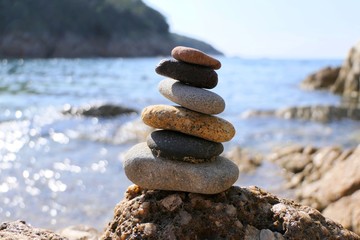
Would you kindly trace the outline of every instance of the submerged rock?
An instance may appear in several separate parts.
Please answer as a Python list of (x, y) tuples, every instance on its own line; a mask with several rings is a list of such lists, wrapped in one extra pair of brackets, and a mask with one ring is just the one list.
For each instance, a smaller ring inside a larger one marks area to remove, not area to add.
[(277, 163), (287, 170), (287, 176), (289, 180), (287, 187), (296, 189), (296, 194), (297, 200), (306, 205), (312, 206), (323, 212), (325, 216), (328, 216), (344, 225), (344, 226), (360, 235), (360, 214), (359, 210), (360, 202), (360, 144), (357, 148), (344, 150), (337, 146), (333, 146), (318, 148), (310, 146), (305, 147), (297, 146), (289, 146), (276, 151), (266, 158)]
[(70, 105), (65, 105), (63, 110), (62, 113), (65, 114), (76, 115), (90, 117), (98, 117), (105, 118), (116, 117), (116, 116), (124, 114), (137, 113), (137, 111), (133, 109), (121, 106), (110, 104), (103, 104), (105, 105), (95, 106), (88, 105), (86, 106), (77, 108)]
[(357, 235), (345, 229), (340, 225), (326, 218), (313, 208), (300, 205), (288, 200), (279, 198), (256, 187), (241, 188), (237, 187), (232, 187), (224, 192), (213, 195), (204, 195), (191, 193), (142, 189), (135, 185), (128, 187), (124, 200), (115, 207), (113, 220), (109, 223), (102, 237), (103, 240), (118, 239), (287, 239), (291, 240), (304, 239), (360, 239)]
[(63, 237), (49, 230), (42, 229), (29, 226), (25, 221), (21, 221), (17, 221), (9, 222), (5, 222), (0, 225), (0, 239), (5, 240), (25, 240), (29, 239), (42, 240), (49, 240), (47, 239), (56, 240), (68, 240), (68, 238)]

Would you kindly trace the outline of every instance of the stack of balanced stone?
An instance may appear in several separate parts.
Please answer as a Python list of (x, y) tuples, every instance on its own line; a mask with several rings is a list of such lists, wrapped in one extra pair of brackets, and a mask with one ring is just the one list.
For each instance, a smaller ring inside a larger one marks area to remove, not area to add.
[(168, 99), (181, 106), (155, 105), (146, 107), (142, 112), (142, 119), (144, 123), (154, 128), (159, 129), (149, 134), (146, 142), (135, 145), (124, 155), (124, 167), (127, 177), (134, 183), (143, 188), (150, 189), (180, 191), (207, 194), (215, 194), (226, 190), (232, 186), (237, 179), (239, 174), (238, 167), (230, 160), (220, 156), (224, 149), (222, 143), (231, 140), (235, 134), (235, 130), (232, 124), (225, 120), (214, 115), (223, 112), (225, 108), (225, 102), (219, 95), (203, 88), (212, 89), (218, 84), (218, 76), (215, 70), (221, 68), (221, 62), (196, 49), (178, 46), (174, 48), (171, 54), (174, 59), (168, 60), (162, 60), (156, 68), (158, 74), (168, 77), (159, 83), (159, 92)]

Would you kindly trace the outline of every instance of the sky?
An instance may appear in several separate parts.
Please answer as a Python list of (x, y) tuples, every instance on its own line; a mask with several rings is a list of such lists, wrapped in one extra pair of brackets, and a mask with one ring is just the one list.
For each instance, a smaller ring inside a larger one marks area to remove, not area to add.
[(360, 0), (222, 0), (143, 0), (146, 4), (163, 14), (170, 26), (170, 31), (207, 42), (228, 56), (233, 56), (257, 58), (337, 59), (344, 59), (351, 47), (360, 41)]

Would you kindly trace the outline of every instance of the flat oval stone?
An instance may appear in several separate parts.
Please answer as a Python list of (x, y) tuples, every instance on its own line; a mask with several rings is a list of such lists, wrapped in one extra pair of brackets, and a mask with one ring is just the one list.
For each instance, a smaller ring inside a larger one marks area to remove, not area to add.
[(180, 61), (182, 61), (193, 64), (196, 64), (208, 67), (215, 69), (220, 69), (221, 65), (220, 61), (216, 59), (197, 49), (182, 46), (178, 46), (173, 49), (171, 53), (172, 57)]
[(165, 158), (169, 160), (178, 160), (188, 162), (197, 163), (214, 160), (218, 156), (224, 151), (223, 144), (205, 140), (200, 138), (185, 134), (179, 132), (167, 130), (158, 130), (160, 131), (155, 131), (148, 135), (147, 140), (147, 145), (151, 150), (155, 157), (160, 157)]
[(158, 74), (174, 79), (178, 80), (184, 83), (195, 87), (211, 89), (217, 85), (218, 81), (218, 75), (213, 69), (192, 64), (190, 64), (171, 59), (172, 60), (165, 60), (167, 59), (161, 61), (158, 65), (155, 70)]
[(204, 89), (191, 86), (187, 85), (175, 80), (171, 79), (163, 79), (159, 84), (158, 88), (160, 93), (167, 98), (172, 101), (186, 108), (199, 112), (206, 114), (218, 114), (224, 111), (225, 107), (225, 102), (222, 97), (215, 93)]
[(152, 105), (143, 109), (141, 117), (144, 123), (152, 127), (162, 129), (178, 131), (187, 134), (202, 138), (210, 141), (219, 142), (223, 142), (230, 141), (235, 134), (235, 129), (231, 123), (221, 118), (196, 112), (182, 107), (163, 105)]
[(125, 155), (123, 164), (126, 176), (134, 183), (142, 188), (175, 191), (180, 191), (204, 194), (214, 194), (222, 192), (231, 187), (236, 181), (238, 179), (239, 173), (238, 167), (231, 161), (225, 158), (218, 156), (214, 161), (195, 164), (181, 161), (174, 161), (156, 157), (152, 153), (145, 143), (140, 143), (131, 148)]

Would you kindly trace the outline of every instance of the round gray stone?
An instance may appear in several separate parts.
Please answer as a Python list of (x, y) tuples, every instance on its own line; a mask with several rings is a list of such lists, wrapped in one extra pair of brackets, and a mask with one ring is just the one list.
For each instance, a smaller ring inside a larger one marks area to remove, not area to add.
[(224, 111), (225, 107), (225, 102), (222, 97), (215, 93), (204, 89), (191, 86), (182, 83), (176, 80), (172, 79), (163, 79), (159, 84), (158, 88), (160, 93), (171, 101), (191, 110), (206, 114), (218, 114)]
[(159, 130), (155, 131), (148, 135), (147, 140), (147, 144), (150, 149), (155, 156), (165, 158), (169, 160), (178, 160), (188, 162), (197, 163), (209, 161), (212, 161), (223, 152), (223, 146), (221, 143), (217, 143), (189, 135), (174, 131), (166, 130)]
[(152, 153), (145, 142), (136, 145), (127, 152), (124, 157), (124, 167), (125, 173), (129, 180), (141, 187), (148, 189), (153, 189), (175, 191), (180, 191), (204, 194), (214, 194), (222, 192), (231, 187), (236, 181), (238, 179), (239, 173), (238, 167), (231, 161), (225, 158), (219, 156), (214, 161), (195, 164), (181, 161), (174, 161), (156, 157)]
[(195, 87), (211, 89), (217, 85), (218, 81), (218, 75), (213, 69), (193, 64), (184, 63), (173, 59), (169, 60), (165, 59), (160, 62), (157, 66), (155, 70), (158, 74), (174, 79), (178, 80), (184, 83)]

